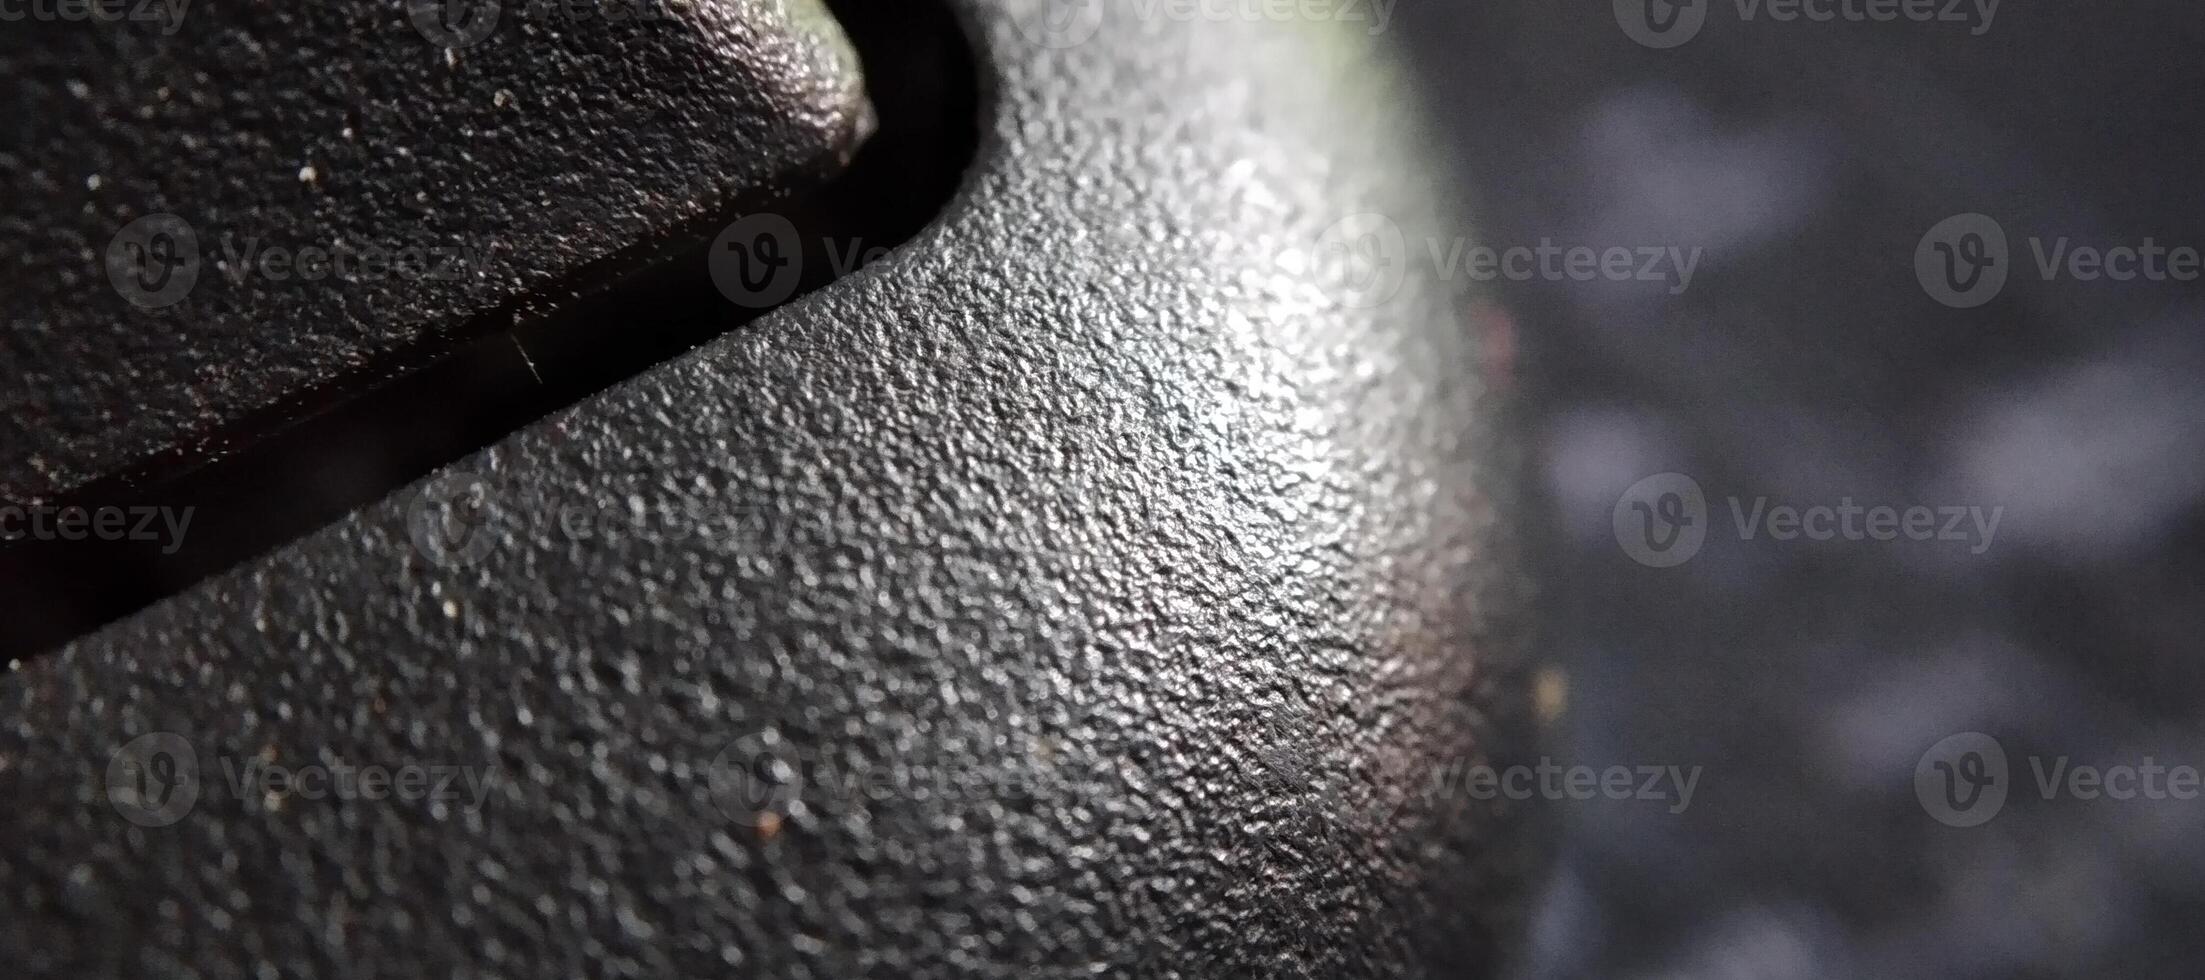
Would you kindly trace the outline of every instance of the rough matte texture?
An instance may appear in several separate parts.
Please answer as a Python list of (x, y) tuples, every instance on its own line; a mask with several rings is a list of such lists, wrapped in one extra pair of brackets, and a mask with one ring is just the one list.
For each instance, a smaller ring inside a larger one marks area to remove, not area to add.
[[(0, 950), (24, 976), (252, 975), (266, 965), (293, 976), (895, 977), (1472, 975), (1489, 965), (1523, 874), (1519, 812), (1429, 790), (1450, 762), (1506, 762), (1530, 723), (1520, 681), (1522, 587), (1508, 540), (1513, 456), (1456, 287), (1413, 271), (1387, 300), (1360, 309), (1305, 273), (1327, 227), (1356, 211), (1425, 216), (1443, 210), (1390, 55), (1348, 25), (1106, 21), (1084, 45), (1036, 45), (1049, 5), (1038, 0), (968, 0), (989, 99), (975, 171), (940, 223), (885, 262), (536, 426), (373, 509), (18, 672), (0, 694)], [(495, 767), (499, 778), (480, 812), (410, 803), (290, 799), (232, 792), (225, 767), (335, 761)], [(118, 747), (156, 730), (186, 735), (205, 774), (197, 808), (170, 827), (140, 829), (117, 814), (101, 788)], [(727, 748), (948, 790), (802, 793), (764, 821), (726, 803)], [(418, 518), (479, 487), (488, 503), (483, 553), (417, 547)], [(688, 511), (744, 520), (685, 532)], [(1444, 231), (1407, 221), (1409, 241)]]
[[(275, 421), (313, 391), (383, 376), (437, 345), (471, 317), (585, 283), (683, 222), (723, 210), (731, 195), (767, 198), (816, 184), (846, 162), (869, 120), (853, 52), (815, 0), (736, 0), (644, 5), (654, 18), (579, 16), (560, 4), (506, 4), (498, 21), (486, 36), (435, 44), (393, 0), (266, 4), (202, 0), (166, 35), (158, 25), (19, 22), (0, 33), (0, 67), (12, 104), (0, 151), (10, 188), (1, 213), (0, 281), (0, 500), (39, 501), (167, 454), (217, 455), (238, 423)], [(183, 218), (197, 243), (196, 284), (181, 271), (141, 309), (110, 281), (111, 244), (140, 218), (163, 212)], [(389, 271), (364, 266), (346, 281), (253, 258), (308, 247), (355, 256), (432, 249), (422, 264)]]

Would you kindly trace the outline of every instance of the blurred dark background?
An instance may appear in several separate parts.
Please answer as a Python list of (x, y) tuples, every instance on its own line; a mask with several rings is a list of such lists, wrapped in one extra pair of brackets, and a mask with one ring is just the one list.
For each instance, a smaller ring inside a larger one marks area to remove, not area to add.
[[(1571, 763), (1704, 765), (1699, 792), (1682, 814), (1650, 802), (1558, 803), (1561, 860), (1542, 890), (1522, 977), (2195, 976), (2205, 892), (2205, 801), (2040, 799), (2029, 763), (2205, 765), (2200, 544), (2205, 486), (2205, 344), (2194, 282), (2044, 280), (2029, 245), (2205, 247), (2198, 190), (2205, 12), (2189, 2), (2011, 2), (1955, 7), (1964, 22), (1775, 21), (1769, 8), (1699, 0), (1699, 33), (1667, 49), (1634, 42), (1623, 21), (1667, 6), (1406, 0), (1398, 16), (1461, 168), (1469, 226), (1485, 244), (1704, 248), (1689, 288), (1642, 282), (1502, 281), (1484, 329), (1517, 350), (1544, 500), (1545, 643), (1557, 660), (1558, 758)], [(2003, 508), (1987, 548), (1942, 541), (1743, 540), (1729, 508), (1774, 503)], [(2010, 238), (2011, 281), (1989, 303), (1963, 311), (1935, 301), (1915, 274), (1916, 247), (1938, 222), (1968, 212), (1993, 216)], [(1705, 490), (1710, 528), (1703, 551), (1677, 568), (1647, 568), (1623, 552), (1611, 515), (1634, 482), (1662, 473), (1686, 473)], [(1963, 731), (1993, 736), (2011, 759), (2010, 802), (1985, 825), (1948, 827), (1916, 798), (1915, 771), (1933, 745)]]

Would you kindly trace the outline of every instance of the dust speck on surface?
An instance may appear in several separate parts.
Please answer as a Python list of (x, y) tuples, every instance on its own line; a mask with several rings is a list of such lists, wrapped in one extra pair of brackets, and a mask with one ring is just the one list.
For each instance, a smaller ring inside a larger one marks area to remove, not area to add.
[(1567, 710), (1569, 699), (1569, 677), (1561, 667), (1551, 665), (1539, 671), (1534, 680), (1534, 702), (1536, 711), (1542, 723), (1551, 723), (1559, 719)]

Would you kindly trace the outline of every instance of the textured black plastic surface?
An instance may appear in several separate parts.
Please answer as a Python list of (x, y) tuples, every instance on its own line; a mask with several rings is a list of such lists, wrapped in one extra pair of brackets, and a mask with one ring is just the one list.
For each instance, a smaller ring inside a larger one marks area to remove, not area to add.
[[(0, 67), (12, 105), (0, 162), (11, 183), (0, 217), (0, 288), (0, 501), (47, 501), (95, 481), (217, 457), (254, 430), (268, 428), (452, 346), (471, 319), (544, 307), (653, 253), (681, 224), (724, 211), (731, 200), (771, 200), (817, 184), (845, 164), (870, 121), (853, 52), (815, 0), (716, 0), (606, 5), (650, 13), (611, 18), (592, 4), (455, 4), (453, 12), (498, 11), (498, 17), (448, 17), (441, 2), (374, 0), (273, 4), (201, 0), (171, 24), (12, 21), (0, 36)], [(127, 14), (170, 7), (131, 2)]]
[[(1396, 292), (1354, 303), (1307, 273), (1331, 226), (1354, 213), (1447, 214), (1392, 56), (1351, 25), (1149, 21), (1113, 14), (1074, 44), (1042, 1), (964, 0), (988, 97), (977, 165), (937, 226), (868, 270), (545, 422), (341, 524), (28, 666), (0, 687), (0, 951), (29, 976), (252, 975), (264, 965), (304, 976), (1037, 976), (1471, 973), (1491, 964), (1520, 882), (1519, 813), (1427, 791), (1449, 762), (1509, 762), (1528, 723), (1520, 691), (1522, 590), (1509, 544), (1514, 461), (1456, 289), (1409, 268)], [(470, 766), (496, 774), (481, 808), (237, 794), (225, 771), (255, 762)], [(190, 743), (205, 791), (172, 825), (140, 828), (111, 805), (105, 783), (119, 748), (156, 731)], [(978, 789), (800, 794), (763, 818), (728, 802), (728, 749), (851, 773)], [(477, 536), (423, 547), (417, 532), (460, 496), (484, 502)], [(1410, 242), (1448, 231), (1410, 223)]]

